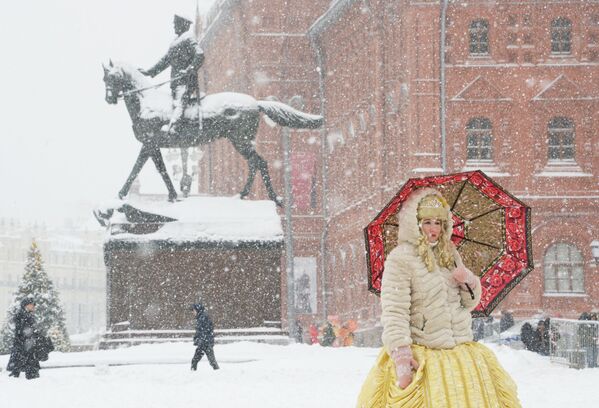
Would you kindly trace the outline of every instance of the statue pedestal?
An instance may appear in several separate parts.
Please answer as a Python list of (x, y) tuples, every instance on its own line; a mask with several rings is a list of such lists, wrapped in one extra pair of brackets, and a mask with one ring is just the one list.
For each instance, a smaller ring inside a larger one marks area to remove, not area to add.
[(193, 336), (194, 314), (189, 308), (191, 304), (200, 302), (206, 306), (218, 332), (224, 333), (223, 329), (238, 329), (262, 327), (281, 320), (281, 273), (283, 242), (281, 223), (274, 204), (269, 201), (245, 201), (234, 198), (208, 197), (191, 197), (182, 202), (172, 203), (137, 200), (99, 212), (106, 223), (108, 234), (104, 248), (105, 263), (107, 267), (107, 323), (109, 335), (117, 336), (118, 331), (155, 333), (159, 337), (172, 332), (172, 338)]

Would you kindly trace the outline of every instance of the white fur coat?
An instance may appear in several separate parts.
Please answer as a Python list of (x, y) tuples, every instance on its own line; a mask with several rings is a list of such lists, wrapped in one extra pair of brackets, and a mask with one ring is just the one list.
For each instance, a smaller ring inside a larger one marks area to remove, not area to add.
[[(417, 245), (420, 234), (416, 216), (418, 202), (426, 195), (437, 193), (435, 189), (423, 188), (414, 192), (403, 205), (398, 215), (399, 231), (398, 246), (389, 253), (385, 263), (381, 291), (383, 335), (382, 340), (388, 352), (398, 347), (414, 343), (433, 348), (452, 348), (458, 344), (472, 340), (471, 321), (470, 311), (480, 302), (481, 289), (479, 280), (473, 290), (475, 295), (473, 300), (468, 291), (461, 288), (451, 275), (451, 271), (437, 265), (434, 271), (429, 272), (425, 264), (418, 254)], [(450, 214), (445, 233), (451, 235), (452, 223)], [(456, 262), (460, 263), (459, 254), (455, 251)]]

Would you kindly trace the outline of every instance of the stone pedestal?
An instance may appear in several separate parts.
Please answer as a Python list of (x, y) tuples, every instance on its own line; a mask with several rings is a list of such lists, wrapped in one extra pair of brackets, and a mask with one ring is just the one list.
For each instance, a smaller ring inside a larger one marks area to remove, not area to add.
[(129, 330), (150, 330), (189, 329), (193, 327), (193, 312), (188, 310), (190, 304), (201, 302), (206, 306), (217, 328), (236, 328), (264, 326), (264, 321), (281, 321), (280, 288), (281, 243), (247, 242), (240, 243), (196, 242), (174, 243), (162, 241), (141, 242), (123, 241), (108, 241), (105, 246), (105, 257), (108, 271), (107, 280), (108, 326), (127, 321)]
[(269, 202), (244, 201), (230, 198), (189, 198), (183, 203), (129, 203), (110, 212), (105, 210), (108, 235), (104, 248), (107, 271), (107, 324), (109, 332), (122, 330), (139, 331), (175, 332), (193, 329), (195, 316), (188, 306), (199, 301), (205, 305), (217, 330), (262, 327), (281, 320), (281, 261), (283, 245), (280, 221), (273, 203)]

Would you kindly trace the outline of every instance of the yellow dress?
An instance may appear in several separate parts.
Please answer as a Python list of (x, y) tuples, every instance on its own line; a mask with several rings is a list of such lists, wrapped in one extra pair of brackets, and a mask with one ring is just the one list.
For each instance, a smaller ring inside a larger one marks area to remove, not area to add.
[(358, 398), (357, 408), (517, 408), (521, 407), (517, 395), (516, 385), (509, 375), (500, 365), (492, 351), (482, 344), (475, 342), (467, 342), (450, 349), (433, 349), (418, 345), (411, 346), (414, 357), (420, 365), (411, 384), (403, 390), (396, 385), (395, 364), (383, 348), (377, 359), (376, 363), (369, 373)]

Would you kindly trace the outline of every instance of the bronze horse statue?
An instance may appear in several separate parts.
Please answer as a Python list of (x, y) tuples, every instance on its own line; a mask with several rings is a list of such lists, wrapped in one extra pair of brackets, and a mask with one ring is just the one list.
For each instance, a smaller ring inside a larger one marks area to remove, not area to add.
[(169, 120), (172, 108), (170, 96), (163, 92), (159, 92), (136, 68), (120, 63), (114, 65), (111, 60), (108, 66), (104, 66), (105, 99), (110, 104), (116, 104), (119, 97), (123, 97), (132, 122), (135, 138), (143, 144), (135, 164), (128, 178), (118, 194), (121, 199), (127, 195), (132, 184), (147, 160), (151, 158), (160, 174), (168, 190), (170, 202), (176, 200), (177, 194), (168, 174), (159, 148), (185, 148), (207, 144), (219, 138), (227, 138), (237, 151), (247, 160), (249, 169), (247, 181), (240, 194), (241, 199), (249, 194), (257, 170), (259, 170), (270, 200), (281, 203), (274, 191), (269, 174), (267, 162), (256, 152), (254, 144), (259, 124), (260, 113), (264, 113), (273, 121), (281, 126), (312, 129), (320, 127), (323, 121), (321, 116), (304, 113), (281, 102), (258, 100), (246, 94), (227, 92), (210, 94), (202, 98), (200, 104), (196, 101), (187, 108), (174, 132), (166, 132), (161, 129)]

